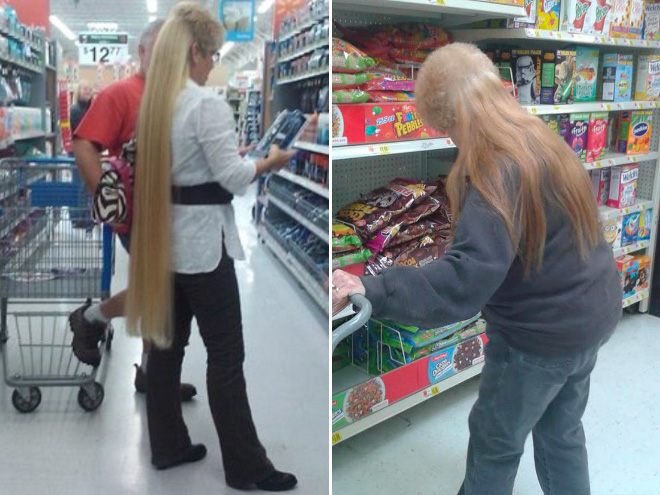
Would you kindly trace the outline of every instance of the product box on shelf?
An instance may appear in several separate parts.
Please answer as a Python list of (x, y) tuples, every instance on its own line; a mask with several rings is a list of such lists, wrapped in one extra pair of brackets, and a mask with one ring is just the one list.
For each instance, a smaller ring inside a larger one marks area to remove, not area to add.
[(660, 100), (660, 55), (643, 55), (638, 57), (637, 65), (635, 95), (634, 99), (637, 101), (656, 101)]
[(612, 208), (623, 208), (631, 206), (635, 204), (637, 196), (637, 182), (639, 171), (639, 164), (631, 164), (612, 168), (610, 180), (610, 189), (608, 202), (608, 206)]
[(651, 236), (651, 232), (653, 216), (653, 209), (649, 208), (642, 211), (640, 217), (640, 224), (638, 236), (638, 242), (650, 240)]
[(559, 134), (568, 144), (570, 137), (571, 127), (570, 118), (570, 114), (560, 114), (558, 117)]
[(419, 117), (414, 103), (367, 103), (367, 104), (333, 105), (332, 110), (332, 146), (339, 146), (370, 143), (383, 143), (447, 137), (423, 123)]
[(638, 277), (638, 263), (633, 256), (627, 255), (623, 255), (615, 259), (621, 279), (621, 285), (623, 292), (623, 298), (634, 295)]
[[(524, 0), (523, 9), (524, 7), (526, 15), (522, 17), (507, 19), (507, 28), (525, 28), (527, 27), (532, 28), (536, 26), (537, 12), (537, 0)], [(541, 2), (544, 0), (540, 0)]]
[(610, 25), (611, 0), (563, 0), (562, 5), (561, 30), (573, 33), (587, 34), (592, 35), (609, 35)]
[(538, 20), (537, 25), (538, 29), (555, 31), (559, 30), (561, 0), (538, 0)]
[(553, 101), (550, 103), (559, 104), (569, 104), (573, 103), (573, 90), (575, 78), (575, 68), (576, 50), (557, 50), (554, 65)]
[(603, 223), (604, 235), (606, 240), (610, 246), (614, 249), (621, 247), (622, 225), (622, 217), (620, 216), (616, 218), (608, 220)]
[(617, 102), (624, 101), (630, 101), (632, 94), (633, 64), (633, 55), (613, 54), (605, 54), (603, 57), (603, 82), (602, 99), (605, 101), (613, 101)]
[(504, 49), (500, 50), (498, 49), (495, 54), (495, 65), (502, 68), (513, 68), (512, 63), (512, 50)]
[(559, 119), (560, 115), (543, 115), (541, 118), (552, 132), (559, 135), (560, 134)]
[[(484, 350), (488, 339), (484, 333), (413, 362), (361, 383), (349, 389), (333, 395), (331, 404), (332, 410), (332, 431), (336, 431), (402, 399), (448, 378), (484, 361)], [(429, 397), (434, 394), (429, 390)]]
[(599, 160), (604, 156), (607, 142), (608, 112), (599, 112), (590, 114), (589, 127), (587, 139), (586, 158), (586, 162), (593, 162)]
[(595, 101), (598, 77), (599, 56), (599, 52), (598, 48), (579, 46), (576, 49), (576, 63), (574, 93), (574, 102), (582, 102)]
[(609, 36), (617, 38), (623, 38), (627, 37), (629, 24), (628, 20), (630, 3), (631, 0), (612, 0), (612, 4)]
[(570, 114), (570, 134), (568, 143), (582, 162), (585, 162), (586, 156), (587, 140), (590, 116), (588, 113), (578, 113), (574, 114)]
[(644, 20), (644, 29), (643, 38), (647, 40), (660, 40), (660, 2), (657, 0), (647, 0), (646, 2)]
[(622, 233), (621, 246), (624, 247), (638, 243), (638, 238), (641, 216), (640, 212), (635, 212), (623, 216), (622, 227)]
[(618, 126), (617, 152), (624, 153), (629, 155), (650, 153), (650, 142), (652, 131), (652, 110), (641, 110), (643, 111), (623, 112), (620, 114)]
[(540, 103), (541, 74), (542, 50), (533, 50), (521, 49), (512, 51), (512, 57), (515, 77), (515, 81), (519, 102), (524, 105), (527, 104), (536, 104)]
[(627, 37), (634, 39), (641, 39), (643, 30), (644, 22), (645, 0), (629, 0), (628, 13), (628, 20)]
[(647, 255), (642, 255), (638, 254), (633, 256), (634, 260), (638, 266), (638, 271), (637, 284), (635, 288), (635, 292), (640, 292), (645, 290), (649, 288), (650, 271), (651, 263), (651, 258)]
[(596, 198), (599, 205), (607, 205), (609, 197), (609, 192), (611, 173), (611, 168), (602, 168), (600, 169), (592, 170), (592, 186), (594, 195)]

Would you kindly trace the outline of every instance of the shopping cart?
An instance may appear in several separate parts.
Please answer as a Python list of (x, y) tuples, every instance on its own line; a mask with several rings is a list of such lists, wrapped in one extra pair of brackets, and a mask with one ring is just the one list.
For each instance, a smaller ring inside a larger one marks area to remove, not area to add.
[(340, 342), (367, 324), (372, 314), (372, 305), (363, 295), (351, 295), (349, 299), (354, 308), (358, 310), (356, 314), (349, 320), (333, 330), (332, 335), (332, 351), (334, 351)]
[[(99, 407), (105, 397), (102, 385), (95, 381), (97, 369), (82, 363), (74, 356), (71, 346), (72, 336), (68, 320), (69, 313), (84, 300), (99, 300), (109, 296), (113, 262), (113, 238), (111, 230), (94, 222), (91, 213), (91, 200), (71, 158), (13, 158), (0, 160), (0, 349), (2, 353), (4, 377), (8, 386), (13, 387), (12, 402), (17, 410), (25, 413), (34, 411), (42, 401), (39, 387), (56, 386), (79, 386), (78, 401), (83, 410), (92, 411)], [(102, 341), (101, 350), (110, 350), (114, 331), (109, 325)]]

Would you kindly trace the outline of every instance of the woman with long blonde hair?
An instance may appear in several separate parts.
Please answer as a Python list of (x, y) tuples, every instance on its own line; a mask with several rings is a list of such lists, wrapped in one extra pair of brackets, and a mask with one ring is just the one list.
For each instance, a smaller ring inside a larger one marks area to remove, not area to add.
[(242, 194), (256, 177), (269, 170), (283, 168), (294, 154), (272, 147), (268, 158), (254, 162), (240, 156), (231, 112), (225, 101), (203, 89), (214, 64), (214, 55), (222, 45), (224, 33), (220, 24), (207, 9), (196, 3), (184, 2), (175, 6), (156, 41), (140, 109), (138, 124), (129, 286), (127, 300), (127, 328), (153, 343), (147, 371), (147, 417), (153, 465), (160, 470), (202, 459), (206, 453), (205, 445), (192, 445), (182, 414), (179, 390), (182, 360), (194, 317), (207, 350), (207, 386), (211, 411), (220, 441), (226, 482), (234, 488), (279, 491), (292, 488), (296, 483), (295, 476), (275, 470), (258, 438), (251, 416), (243, 370), (244, 351), (239, 295), (233, 260), (244, 258), (231, 204), (233, 194)]
[(603, 237), (588, 175), (570, 147), (537, 117), (531, 115), (514, 100), (502, 84), (497, 69), (476, 46), (457, 43), (439, 49), (430, 56), (419, 73), (416, 89), (417, 108), (425, 123), (448, 133), (459, 150), (446, 185), (455, 219), (452, 243), (444, 257), (422, 268), (394, 267), (375, 277), (356, 277), (337, 270), (333, 277), (333, 301), (340, 305), (350, 294), (363, 294), (372, 302), (374, 316), (421, 327), (436, 327), (464, 320), (481, 311), (486, 319), (488, 341), (478, 399), (469, 417), (470, 435), (466, 474), (459, 495), (510, 495), (527, 436), (533, 432), (537, 476), (545, 494), (589, 495), (590, 491), (586, 446), (581, 419), (587, 404), (590, 374), (595, 365), (598, 349), (610, 337), (621, 315), (622, 291), (612, 252)]

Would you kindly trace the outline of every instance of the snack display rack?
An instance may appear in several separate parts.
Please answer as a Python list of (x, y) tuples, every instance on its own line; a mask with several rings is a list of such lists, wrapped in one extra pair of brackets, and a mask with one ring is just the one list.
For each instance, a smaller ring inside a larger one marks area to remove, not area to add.
[[(328, 278), (329, 220), (329, 193), (327, 176), (318, 171), (329, 166), (329, 130), (319, 124), (312, 124), (292, 147), (300, 151), (288, 168), (274, 173), (258, 181), (258, 196), (255, 208), (255, 218), (261, 240), (282, 263), (300, 285), (324, 311), (328, 312), (328, 294), (326, 288)], [(266, 44), (264, 61), (263, 124), (260, 135), (271, 126), (278, 114), (285, 109), (298, 109), (309, 116), (319, 111), (318, 95), (329, 87), (328, 46), (327, 37), (329, 21), (328, 6), (323, 0), (311, 0), (300, 3), (299, 9), (283, 19), (275, 34), (276, 41)], [(328, 122), (328, 114), (324, 113), (318, 121)]]
[[(452, 30), (452, 26), (462, 26), (477, 20), (520, 16), (521, 7), (476, 1), (366, 0), (334, 0), (333, 19), (342, 26), (357, 27), (413, 21), (431, 21), (444, 27), (459, 41), (502, 43), (508, 47), (533, 45), (538, 48), (558, 49), (567, 44), (602, 46), (610, 52), (644, 54), (660, 52), (660, 42), (654, 41), (620, 39), (527, 29), (500, 29)], [(455, 157), (456, 149), (448, 137), (410, 141), (386, 142), (333, 147), (333, 216), (344, 205), (397, 177), (428, 180), (447, 174)], [(565, 105), (531, 105), (526, 107), (531, 114), (538, 116), (590, 112), (615, 112), (646, 109), (654, 111), (649, 153), (639, 155), (607, 154), (599, 160), (584, 165), (589, 170), (638, 163), (637, 201), (634, 205), (619, 209), (600, 207), (601, 219), (607, 220), (638, 211), (653, 209), (650, 239), (612, 250), (615, 257), (631, 253), (646, 253), (654, 263), (660, 199), (660, 173), (656, 173), (660, 156), (660, 101), (605, 102), (598, 101)], [(364, 370), (353, 366), (344, 367), (332, 375), (333, 406), (346, 399), (351, 390), (361, 390), (370, 383), (383, 384), (397, 391), (397, 400), (379, 402), (360, 418), (333, 429), (331, 438), (334, 445), (480, 374), (483, 364), (477, 364), (434, 384), (425, 384), (410, 378), (414, 376), (426, 376), (428, 363), (422, 358), (378, 376), (370, 375)], [(622, 299), (623, 308), (639, 303), (639, 311), (647, 312), (649, 304), (649, 288)], [(350, 306), (332, 318), (337, 326), (355, 313)], [(333, 425), (339, 419), (333, 414)]]

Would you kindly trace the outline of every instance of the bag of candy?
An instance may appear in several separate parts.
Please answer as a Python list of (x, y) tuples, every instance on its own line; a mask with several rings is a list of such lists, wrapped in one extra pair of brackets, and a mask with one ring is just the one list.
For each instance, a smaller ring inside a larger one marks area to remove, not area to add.
[(369, 67), (375, 65), (374, 59), (368, 56), (363, 52), (359, 50), (354, 46), (338, 38), (333, 38), (332, 51), (332, 64), (333, 72), (355, 73), (362, 72)]
[(370, 94), (360, 89), (339, 89), (332, 92), (332, 104), (348, 104), (365, 103), (370, 99)]
[(450, 43), (451, 39), (450, 35), (441, 28), (424, 23), (406, 23), (396, 25), (390, 37), (390, 42), (393, 47), (414, 50), (422, 49), (427, 50), (433, 50)]
[(423, 64), (431, 52), (427, 50), (409, 50), (402, 48), (393, 48), (390, 50), (390, 54), (396, 62), (401, 63), (406, 63)]
[(425, 236), (425, 242), (421, 242), (417, 248), (401, 253), (392, 266), (407, 266), (422, 267), (443, 256), (450, 245), (450, 240), (444, 237), (439, 236), (427, 236), (432, 240), (427, 241)]
[(337, 253), (333, 253), (332, 262), (332, 270), (333, 270), (360, 263), (367, 261), (373, 254), (367, 249), (362, 249), (348, 252)]
[(355, 250), (362, 246), (361, 240), (350, 226), (336, 222), (332, 222), (332, 249), (333, 253)]
[(415, 88), (415, 81), (403, 76), (379, 76), (367, 81), (361, 85), (361, 89), (369, 92), (376, 91), (398, 91), (410, 93), (413, 93)]
[(368, 93), (370, 101), (375, 102), (409, 102), (414, 101), (414, 94), (406, 92), (386, 91), (369, 91)]

